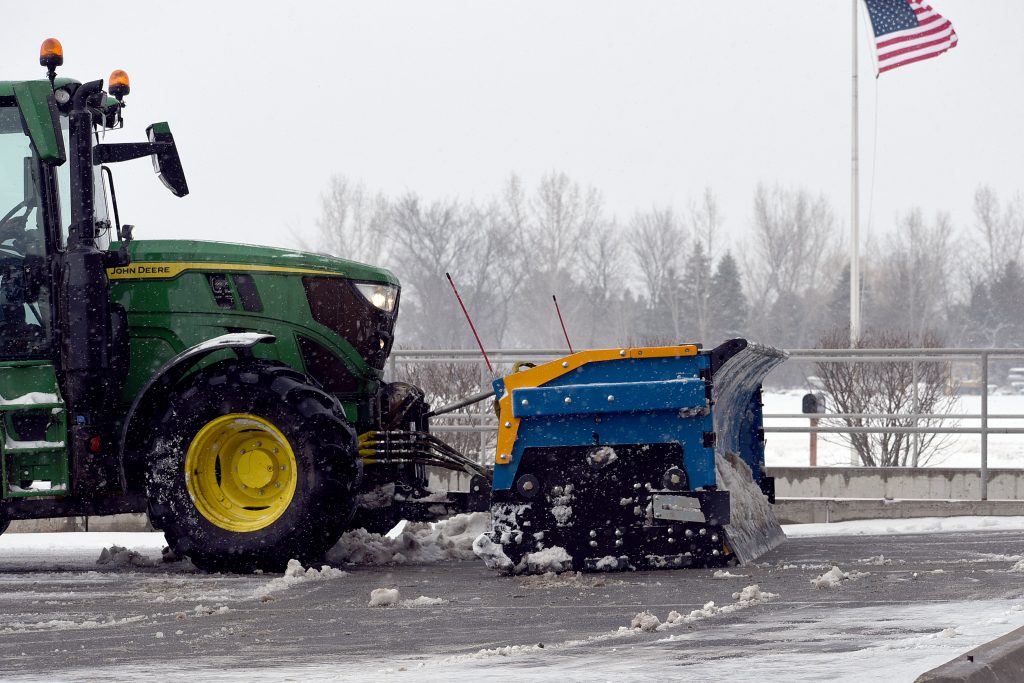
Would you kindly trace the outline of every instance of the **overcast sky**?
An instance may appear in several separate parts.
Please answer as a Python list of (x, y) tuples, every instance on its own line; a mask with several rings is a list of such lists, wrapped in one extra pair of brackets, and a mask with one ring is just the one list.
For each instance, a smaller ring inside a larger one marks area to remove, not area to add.
[[(332, 173), (342, 173), (392, 195), (413, 190), (428, 197), (486, 198), (514, 171), (530, 185), (550, 169), (602, 190), (609, 210), (625, 220), (634, 209), (669, 204), (683, 209), (709, 185), (719, 197), (727, 230), (736, 244), (750, 220), (753, 191), (759, 180), (826, 194), (845, 232), (849, 225), (851, 0), (675, 0), (666, 2), (421, 0), (383, 2), (89, 3), (52, 0), (46, 3), (4, 2), (0, 27), (0, 78), (41, 78), (37, 46), (48, 35), (61, 39), (67, 56), (60, 73), (81, 80), (104, 78), (116, 67), (132, 76), (126, 128), (115, 141), (141, 139), (148, 122), (171, 122), (192, 194), (177, 200), (154, 179), (148, 161), (128, 162), (115, 169), (123, 221), (136, 224), (136, 237), (197, 238), (292, 246), (294, 233), (311, 233), (319, 212), (319, 197)], [(895, 215), (912, 207), (950, 211), (958, 225), (970, 226), (973, 191), (983, 181), (1007, 197), (1024, 186), (1024, 98), (1022, 91), (1024, 4), (1018, 0), (934, 0), (934, 7), (953, 22), (961, 43), (946, 55), (887, 73), (877, 82), (877, 162), (872, 164), (876, 94), (870, 37), (862, 23), (862, 210), (866, 227), (874, 166), (873, 232), (887, 229)]]

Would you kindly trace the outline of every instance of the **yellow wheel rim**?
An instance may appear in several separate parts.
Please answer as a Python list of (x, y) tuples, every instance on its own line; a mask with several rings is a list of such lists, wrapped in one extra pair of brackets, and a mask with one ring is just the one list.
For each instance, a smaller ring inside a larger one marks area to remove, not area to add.
[(198, 511), (210, 522), (223, 529), (236, 532), (252, 532), (267, 527), (278, 519), (290, 505), (295, 494), (297, 478), (297, 462), (293, 449), (283, 434), (269, 421), (254, 415), (237, 413), (221, 416), (207, 423), (196, 435), (189, 446), (185, 461), (185, 477), (187, 488)]

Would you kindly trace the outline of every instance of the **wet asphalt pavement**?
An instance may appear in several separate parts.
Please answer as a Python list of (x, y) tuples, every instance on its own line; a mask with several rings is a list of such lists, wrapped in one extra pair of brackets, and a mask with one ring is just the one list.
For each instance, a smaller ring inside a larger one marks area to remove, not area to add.
[[(671, 609), (686, 613), (710, 602), (733, 604), (733, 593), (752, 583), (779, 596), (771, 601), (664, 632), (631, 635), (631, 646), (675, 635), (673, 657), (725, 658), (735, 648), (776, 653), (855, 649), (867, 631), (872, 638), (930, 632), (941, 625), (928, 621), (869, 619), (853, 615), (885, 613), (948, 602), (1004, 600), (1009, 605), (1024, 596), (1024, 574), (1009, 571), (1024, 550), (1024, 532), (990, 531), (898, 536), (858, 536), (790, 539), (755, 565), (730, 569), (742, 578), (715, 579), (712, 570), (687, 570), (556, 577), (502, 577), (475, 561), (399, 567), (345, 567), (346, 576), (285, 584), (279, 576), (203, 574), (180, 562), (140, 568), (95, 566), (92, 561), (67, 561), (38, 572), (14, 558), (0, 558), (0, 679), (31, 677), (73, 680), (114, 674), (177, 677), (192, 671), (218, 671), (242, 678), (249, 669), (277, 671), (283, 679), (309, 663), (354, 680), (397, 665), (472, 655), (483, 649), (524, 646), (535, 654), (543, 643), (552, 657), (570, 658), (608, 647), (616, 631), (645, 609), (663, 618)], [(398, 588), (404, 601), (424, 596), (444, 603), (368, 608), (371, 590), (382, 587)], [(833, 566), (866, 574), (833, 588), (817, 589), (810, 582)], [(799, 636), (781, 637), (780, 624)]]

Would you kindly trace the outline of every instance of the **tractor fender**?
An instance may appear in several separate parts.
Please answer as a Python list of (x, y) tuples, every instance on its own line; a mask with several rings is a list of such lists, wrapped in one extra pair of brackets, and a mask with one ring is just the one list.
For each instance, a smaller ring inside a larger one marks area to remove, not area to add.
[(124, 419), (121, 431), (118, 455), (120, 463), (123, 490), (128, 491), (130, 484), (137, 484), (129, 475), (127, 459), (131, 453), (148, 435), (147, 425), (154, 408), (164, 405), (166, 398), (183, 377), (201, 360), (212, 353), (226, 349), (232, 349), (241, 357), (252, 356), (251, 348), (258, 344), (275, 342), (277, 338), (273, 334), (244, 332), (226, 334), (205, 341), (184, 350), (169, 360), (152, 375), (135, 397)]

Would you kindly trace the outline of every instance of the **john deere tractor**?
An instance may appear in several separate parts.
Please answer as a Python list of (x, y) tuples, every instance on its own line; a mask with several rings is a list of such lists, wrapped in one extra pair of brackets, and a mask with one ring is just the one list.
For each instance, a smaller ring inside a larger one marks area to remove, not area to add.
[[(386, 270), (335, 258), (270, 248), (197, 241), (134, 241), (131, 226), (120, 224), (112, 165), (148, 156), (162, 182), (179, 198), (189, 192), (169, 125), (149, 125), (145, 142), (107, 143), (96, 134), (122, 127), (128, 76), (117, 70), (107, 80), (81, 83), (55, 74), (63, 59), (60, 43), (49, 38), (40, 51), (46, 79), (0, 82), (0, 532), (14, 519), (147, 512), (175, 554), (214, 570), (281, 569), (291, 557), (307, 562), (321, 558), (349, 524), (380, 532), (400, 519), (430, 519), (461, 511), (491, 509), (493, 529), (477, 539), (477, 553), (505, 571), (543, 571), (535, 556), (559, 555), (567, 568), (601, 570), (719, 565), (755, 559), (783, 537), (767, 503), (775, 498), (772, 480), (765, 475), (760, 381), (786, 354), (739, 339), (707, 351), (696, 345), (584, 351), (495, 380), (492, 390), (431, 411), (418, 387), (383, 381), (400, 300), (399, 282)], [(493, 396), (501, 424), (492, 466), (481, 467), (429, 433), (429, 417)], [(433, 466), (469, 473), (469, 491), (430, 491), (426, 474)]]
[[(400, 297), (399, 281), (387, 270), (333, 258), (276, 249), (210, 242), (132, 240), (132, 226), (119, 224), (112, 164), (149, 156), (159, 178), (178, 198), (189, 193), (172, 134), (166, 122), (148, 126), (146, 142), (101, 143), (95, 133), (120, 127), (129, 77), (116, 70), (108, 81), (79, 82), (55, 75), (63, 60), (61, 44), (49, 38), (40, 52), (47, 79), (0, 82), (0, 470), (0, 532), (14, 519), (147, 512), (175, 552), (208, 569), (281, 568), (289, 558), (312, 559), (324, 554), (352, 519), (361, 484), (370, 492), (386, 485), (391, 516), (395, 498), (413, 500), (423, 492), (425, 464), (474, 469), (428, 435), (401, 437), (425, 426), (423, 397), (414, 387), (382, 383)], [(365, 477), (356, 434), (395, 428), (394, 449), (378, 446)], [(371, 526), (385, 523), (369, 504), (360, 523)]]

